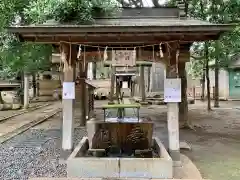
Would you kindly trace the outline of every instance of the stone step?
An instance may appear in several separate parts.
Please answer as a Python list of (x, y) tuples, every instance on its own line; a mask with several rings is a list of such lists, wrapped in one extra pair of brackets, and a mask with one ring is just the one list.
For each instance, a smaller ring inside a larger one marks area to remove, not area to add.
[[(104, 178), (105, 177), (101, 178), (29, 178), (29, 180), (171, 180), (169, 179), (162, 179), (146, 178), (114, 178), (108, 177)], [(173, 179), (176, 180), (200, 180), (198, 179)], [(204, 180), (203, 178), (202, 180)]]

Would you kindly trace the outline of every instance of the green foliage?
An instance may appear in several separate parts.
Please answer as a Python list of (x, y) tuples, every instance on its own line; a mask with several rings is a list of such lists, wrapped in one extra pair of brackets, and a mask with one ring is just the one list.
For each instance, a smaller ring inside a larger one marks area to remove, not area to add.
[[(220, 48), (216, 49), (216, 41), (210, 41), (208, 50), (209, 50), (209, 62), (215, 62), (215, 60), (218, 60), (220, 68), (225, 68), (229, 66), (232, 62), (232, 56), (239, 54), (240, 42), (240, 0), (213, 0), (209, 1), (203, 0), (184, 0), (185, 3), (187, 3), (186, 10), (189, 16), (198, 19), (211, 22), (215, 24), (222, 23), (226, 24), (231, 23), (238, 23), (236, 28), (232, 32), (226, 33), (221, 36), (219, 40), (219, 47)], [(188, 69), (189, 73), (196, 77), (201, 77), (204, 67), (204, 61), (205, 57), (204, 52), (204, 46), (200, 43), (194, 43), (192, 49), (192, 58), (189, 65), (188, 64)], [(171, 5), (175, 4), (176, 6), (176, 1), (168, 1)]]
[(4, 79), (13, 79), (19, 74), (24, 73), (22, 72), (33, 73), (43, 71), (50, 68), (50, 58), (52, 51), (52, 50), (51, 46), (47, 45), (43, 45), (31, 43), (24, 43), (20, 42), (12, 36), (8, 36), (8, 38), (5, 42), (5, 46), (2, 46), (0, 54), (1, 54), (0, 61), (1, 62), (0, 77)]
[[(204, 43), (194, 43), (190, 50), (191, 54), (190, 62), (188, 64), (187, 62), (187, 67), (188, 74), (195, 78), (201, 77), (203, 73), (205, 67), (204, 58), (204, 50), (203, 52), (204, 47)], [(200, 52), (199, 50), (200, 48)]]
[(52, 19), (53, 17), (53, 10), (57, 7), (59, 6), (60, 1), (58, 0), (33, 0), (35, 1), (30, 1), (28, 6), (25, 8), (24, 9), (24, 14), (27, 20), (27, 23), (42, 23), (46, 21), (48, 19)]
[(60, 0), (62, 1), (56, 0), (43, 0), (41, 1), (33, 1), (25, 11), (24, 11), (30, 21), (36, 23), (42, 23), (50, 19), (54, 19), (59, 22), (64, 23), (68, 22), (79, 24), (86, 24), (94, 22), (94, 17), (111, 16), (119, 10), (119, 3), (114, 0)]
[(2, 12), (0, 18), (0, 78), (7, 79), (15, 78), (15, 76), (24, 72), (35, 73), (49, 69), (50, 65), (50, 58), (52, 51), (52, 47), (47, 45), (40, 45), (32, 43), (24, 43), (20, 42), (14, 37), (5, 32), (5, 27), (15, 23), (17, 19), (22, 24), (43, 23), (47, 20), (54, 19), (62, 23), (74, 23), (81, 24), (94, 23), (94, 17), (111, 16), (119, 10), (119, 3), (114, 0), (4, 0), (0, 2), (0, 12)]
[(23, 43), (21, 42), (13, 36), (5, 32), (5, 27), (15, 23), (16, 19), (17, 19), (22, 23), (26, 22), (27, 18), (23, 15), (23, 10), (28, 7), (28, 6), (31, 1), (25, 0), (7, 0), (9, 1), (3, 0), (5, 1), (0, 1), (0, 6), (2, 14), (1, 13), (0, 36), (0, 79), (15, 79), (17, 75), (21, 74), (24, 72), (35, 73), (49, 68), (50, 64), (49, 58), (51, 54), (52, 50), (51, 46), (43, 45), (39, 45), (31, 43)]

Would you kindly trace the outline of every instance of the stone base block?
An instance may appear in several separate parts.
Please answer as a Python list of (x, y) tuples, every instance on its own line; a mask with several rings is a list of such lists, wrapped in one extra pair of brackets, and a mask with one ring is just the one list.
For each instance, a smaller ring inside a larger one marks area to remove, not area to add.
[(67, 160), (67, 176), (70, 178), (116, 178), (137, 178), (160, 179), (173, 179), (173, 163), (171, 158), (166, 150), (164, 146), (158, 138), (153, 138), (153, 145), (160, 157), (150, 158), (139, 158), (131, 157), (133, 158), (103, 157), (87, 157), (86, 155), (89, 147), (88, 142), (88, 138), (84, 137)]

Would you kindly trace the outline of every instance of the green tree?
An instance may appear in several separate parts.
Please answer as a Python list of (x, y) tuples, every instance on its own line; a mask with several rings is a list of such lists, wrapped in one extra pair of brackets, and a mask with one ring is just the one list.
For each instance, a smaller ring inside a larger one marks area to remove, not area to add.
[(86, 24), (94, 22), (94, 17), (111, 16), (119, 10), (120, 5), (117, 0), (60, 0), (62, 1), (56, 0), (37, 0), (31, 2), (28, 7), (24, 12), (27, 17), (29, 22), (39, 23), (43, 23), (47, 20), (53, 19), (61, 23), (69, 23), (69, 22), (77, 24)]
[[(29, 18), (25, 15), (24, 10), (28, 8), (29, 4), (33, 1), (23, 0), (11, 0), (7, 1), (5, 0), (0, 2), (0, 9), (2, 13), (0, 20), (1, 20), (0, 27), (0, 71), (0, 78), (3, 79), (13, 80), (20, 75), (20, 76), (23, 81), (23, 73), (29, 73), (33, 75), (33, 76), (40, 71), (44, 70), (49, 69), (50, 65), (49, 57), (50, 57), (52, 49), (51, 46), (43, 45), (39, 45), (32, 43), (23, 43), (21, 42), (13, 36), (7, 33), (5, 29), (8, 26), (14, 24), (25, 24), (26, 22), (30, 23)], [(22, 90), (18, 91), (22, 93)]]
[[(194, 0), (185, 1), (186, 3), (187, 9), (189, 16), (197, 18), (197, 19), (206, 20), (213, 23), (239, 23), (240, 17), (240, 2), (237, 0), (226, 1), (222, 0), (214, 0), (208, 1), (202, 0), (198, 1)], [(230, 64), (232, 59), (231, 57), (237, 53), (238, 53), (239, 49), (240, 31), (238, 24), (234, 31), (230, 32), (231, 33), (226, 33), (221, 36), (219, 41), (213, 41), (209, 42), (209, 53), (207, 53), (209, 56), (209, 61), (215, 61), (215, 65), (214, 67), (216, 76), (215, 87), (215, 94), (219, 95), (218, 94), (218, 74), (219, 68), (226, 68)], [(206, 74), (206, 62), (204, 68), (202, 65), (204, 61), (202, 60), (207, 58), (204, 56), (206, 49), (198, 43), (194, 43), (194, 56), (192, 56), (190, 67), (190, 73), (200, 72), (202, 73), (194, 74), (198, 76), (202, 75), (203, 82), (202, 87), (204, 87), (205, 82), (204, 82)], [(215, 96), (215, 105), (218, 106), (218, 96)], [(204, 93), (202, 93), (202, 97), (204, 97)]]
[(49, 60), (52, 50), (51, 46), (43, 45), (39, 45), (32, 43), (20, 43), (17, 39), (6, 33), (5, 28), (6, 27), (13, 24), (28, 24), (37, 23), (35, 24), (43, 23), (49, 20), (53, 19), (61, 23), (70, 23), (85, 24), (94, 22), (94, 17), (105, 16), (112, 16), (115, 12), (119, 10), (119, 3), (114, 0), (60, 0), (62, 1), (56, 0), (4, 0), (0, 2), (0, 9), (2, 13), (0, 19), (0, 35), (1, 39), (0, 46), (0, 74), (2, 78), (8, 78), (18, 75), (16, 74), (30, 73), (34, 75), (40, 71), (49, 69)]
[[(211, 109), (210, 102), (210, 81), (208, 76), (209, 74), (209, 61), (215, 61), (215, 65), (214, 67), (216, 76), (215, 77), (215, 94), (217, 94), (215, 97), (215, 106), (218, 106), (218, 75), (219, 68), (226, 68), (231, 62), (233, 55), (237, 54), (239, 50), (240, 36), (239, 24), (232, 32), (221, 35), (220, 40), (218, 41), (211, 41), (204, 43), (193, 43), (191, 50), (191, 58), (187, 68), (189, 74), (202, 79), (202, 97), (204, 100), (205, 82), (205, 78), (207, 81), (207, 87), (208, 107), (209, 111)], [(184, 0), (185, 6), (185, 10), (188, 16), (213, 23), (239, 23), (240, 13), (240, 1), (236, 0), (228, 1), (220, 0), (213, 0), (209, 1), (203, 0)], [(166, 3), (172, 5), (176, 5), (177, 1), (170, 0)], [(186, 114), (184, 121), (188, 122), (187, 116)]]

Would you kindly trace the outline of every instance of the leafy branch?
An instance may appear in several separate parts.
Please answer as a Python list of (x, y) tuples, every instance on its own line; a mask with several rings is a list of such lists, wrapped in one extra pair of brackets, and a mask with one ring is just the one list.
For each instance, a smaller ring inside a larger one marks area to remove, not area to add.
[(29, 22), (42, 23), (50, 19), (54, 19), (61, 23), (66, 23), (85, 24), (94, 23), (94, 17), (111, 16), (115, 13), (120, 10), (118, 1), (112, 0), (64, 0), (60, 1), (56, 0), (43, 0), (39, 1), (32, 1), (29, 5), (24, 12), (27, 17)]

